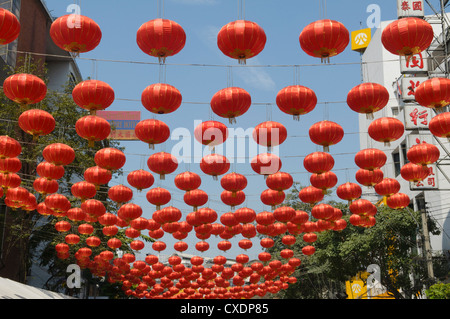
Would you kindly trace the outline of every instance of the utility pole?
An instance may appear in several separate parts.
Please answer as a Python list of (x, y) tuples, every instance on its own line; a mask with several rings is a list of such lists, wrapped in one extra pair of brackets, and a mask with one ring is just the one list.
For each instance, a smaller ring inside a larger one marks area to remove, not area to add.
[(430, 239), (427, 220), (427, 214), (425, 206), (425, 201), (424, 197), (420, 198), (417, 202), (419, 209), (421, 213), (422, 225), (422, 230), (424, 245), (424, 253), (427, 266), (428, 277), (430, 280), (434, 279), (434, 273), (433, 268), (431, 248)]

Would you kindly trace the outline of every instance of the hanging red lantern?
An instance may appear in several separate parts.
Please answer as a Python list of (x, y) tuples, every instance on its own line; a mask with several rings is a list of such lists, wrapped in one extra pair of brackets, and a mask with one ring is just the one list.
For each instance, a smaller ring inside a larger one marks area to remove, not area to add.
[(311, 173), (320, 174), (330, 171), (334, 166), (335, 162), (333, 157), (329, 153), (325, 152), (314, 152), (309, 154), (304, 158), (303, 165), (306, 170)]
[(101, 168), (102, 167), (96, 166), (92, 166), (94, 167), (87, 168), (84, 173), (84, 180), (95, 185), (97, 190), (98, 188), (99, 190), (100, 185), (105, 185), (109, 183), (109, 182), (112, 178), (112, 174), (109, 170)]
[(0, 173), (8, 174), (9, 173), (16, 173), (20, 171), (22, 167), (22, 163), (20, 159), (16, 157), (12, 157), (14, 158), (0, 158)]
[(151, 173), (141, 169), (140, 170), (136, 170), (131, 172), (127, 175), (127, 180), (130, 185), (135, 188), (139, 191), (141, 191), (144, 189), (150, 188), (153, 184), (154, 182), (154, 178), (152, 174)]
[(21, 144), (16, 140), (13, 138), (3, 135), (5, 136), (0, 136), (0, 158), (10, 158), (19, 156), (21, 154), (22, 150)]
[(266, 184), (269, 189), (280, 191), (284, 191), (289, 189), (292, 187), (293, 183), (293, 177), (288, 173), (279, 171), (279, 172), (269, 175), (266, 179)]
[(118, 217), (114, 214), (106, 212), (106, 213), (98, 217), (98, 221), (101, 225), (106, 226), (111, 226), (115, 225), (118, 219)]
[[(165, 243), (161, 241), (155, 241), (152, 245), (152, 249), (158, 252), (160, 252), (166, 249), (166, 247), (167, 247)], [(135, 250), (137, 250), (136, 248)]]
[(98, 110), (103, 110), (107, 108), (114, 102), (115, 96), (115, 92), (109, 84), (102, 81), (96, 80), (85, 80), (76, 85), (72, 91), (72, 96), (73, 100), (77, 105), (83, 109), (90, 111), (90, 115), (95, 115)]
[(95, 142), (105, 140), (110, 135), (111, 131), (111, 126), (109, 122), (103, 118), (95, 115), (88, 115), (81, 118), (76, 122), (75, 127), (77, 134), (81, 137), (89, 142), (89, 147), (93, 147)]
[(146, 198), (151, 204), (155, 205), (157, 210), (159, 210), (161, 206), (165, 205), (170, 202), (171, 198), (171, 195), (169, 191), (165, 189), (160, 187), (155, 187), (157, 188), (150, 189), (146, 194)]
[(391, 142), (395, 141), (402, 137), (404, 133), (405, 129), (404, 124), (399, 120), (395, 118), (389, 117), (383, 117), (377, 119), (370, 123), (368, 129), (368, 133), (371, 138), (378, 142), (383, 142), (385, 146), (389, 146)]
[(351, 205), (349, 205), (349, 209), (352, 214), (359, 215), (364, 215), (371, 211), (375, 207), (376, 209), (375, 205), (368, 200), (364, 199), (358, 199), (354, 201), (353, 201)]
[(400, 190), (401, 187), (399, 182), (395, 179), (391, 178), (384, 178), (381, 182), (374, 186), (374, 188), (377, 194), (381, 196), (384, 196), (388, 197), (396, 193)]
[(74, 234), (67, 234), (69, 235), (65, 236), (65, 240), (67, 244), (72, 245), (78, 244), (80, 241), (80, 237), (78, 235)]
[(441, 112), (445, 106), (450, 105), (450, 79), (438, 77), (434, 77), (427, 80), (423, 82), (416, 88), (415, 87), (414, 95), (416, 102), (423, 106), (436, 110), (437, 112)]
[(308, 245), (302, 248), (302, 253), (305, 255), (309, 256), (314, 254), (315, 252), (315, 247), (310, 245)]
[(87, 200), (82, 203), (81, 202), (80, 208), (88, 215), (93, 216), (98, 218), (106, 213), (106, 208), (104, 204), (100, 201), (95, 199), (87, 199)]
[(45, 147), (42, 153), (45, 160), (50, 163), (59, 166), (65, 166), (70, 164), (74, 161), (75, 157), (75, 151), (69, 146), (63, 143), (54, 143)]
[(415, 164), (425, 166), (435, 163), (439, 159), (440, 155), (440, 151), (438, 147), (430, 143), (422, 142), (423, 143), (416, 144), (410, 147), (407, 152), (407, 159), (411, 162)]
[(148, 158), (147, 163), (148, 166), (151, 171), (159, 175), (161, 180), (165, 180), (165, 175), (175, 172), (178, 167), (178, 161), (176, 157), (169, 153), (165, 152), (160, 152), (152, 155)]
[(58, 18), (53, 22), (50, 28), (50, 35), (54, 43), (60, 48), (66, 51), (71, 52), (76, 54), (88, 52), (93, 50), (100, 44), (102, 36), (101, 30), (98, 24), (88, 17), (80, 15), (74, 15), (65, 15)]
[(372, 148), (364, 149), (356, 153), (354, 160), (356, 165), (362, 169), (372, 171), (380, 168), (384, 166), (387, 160), (386, 154), (382, 151), (378, 149)]
[(201, 178), (198, 174), (191, 172), (184, 172), (177, 175), (174, 180), (175, 186), (180, 189), (184, 191), (188, 191), (192, 190), (197, 189), (200, 187), (201, 183)]
[(5, 79), (3, 86), (3, 90), (5, 94), (9, 99), (22, 106), (26, 106), (31, 104), (35, 104), (40, 102), (46, 97), (47, 91), (47, 87), (44, 81), (38, 77), (34, 75), (30, 74), (21, 73), (12, 75)]
[(382, 85), (377, 83), (372, 83), (363, 83), (356, 86), (350, 90), (347, 96), (347, 103), (350, 108), (354, 111), (358, 113), (365, 114), (367, 119), (373, 119), (373, 113), (377, 112), (383, 109), (387, 104), (389, 100), (389, 93), (386, 88)]
[(144, 242), (143, 242), (140, 240), (135, 240), (130, 243), (130, 248), (136, 251), (142, 250), (145, 246)]
[(326, 220), (332, 217), (334, 213), (334, 207), (328, 204), (318, 204), (312, 208), (311, 213), (312, 216), (317, 219), (321, 219)]
[(227, 126), (220, 122), (216, 121), (206, 121), (201, 123), (195, 128), (194, 132), (194, 136), (197, 141), (204, 145), (206, 145), (212, 148), (216, 146), (224, 143), (228, 137), (228, 130)]
[(82, 224), (78, 226), (78, 232), (83, 235), (91, 235), (94, 231), (94, 227), (90, 224)]
[(358, 183), (364, 186), (368, 187), (372, 187), (381, 182), (384, 177), (384, 172), (380, 169), (368, 170), (360, 168), (357, 172), (356, 171), (355, 177)]
[(244, 175), (234, 172), (227, 174), (222, 177), (220, 182), (223, 189), (230, 192), (235, 194), (236, 193), (244, 190), (247, 186), (247, 179)]
[(321, 121), (312, 125), (309, 130), (309, 135), (312, 142), (318, 145), (323, 146), (323, 152), (329, 152), (329, 147), (338, 143), (341, 141), (344, 135), (344, 131), (340, 125), (334, 122), (330, 121)]
[(224, 241), (220, 241), (217, 245), (218, 249), (223, 251), (225, 252), (232, 248), (230, 247), (232, 246), (231, 242), (230, 242), (226, 240), (222, 240)]
[(53, 164), (46, 161), (43, 161), (37, 165), (36, 170), (37, 174), (42, 177), (48, 179), (54, 180), (58, 180), (64, 176), (65, 172), (65, 170), (63, 166), (58, 166)]
[(51, 209), (54, 213), (58, 213), (63, 214), (67, 212), (71, 207), (71, 204), (67, 197), (61, 194), (51, 194), (46, 197), (44, 201), (46, 206)]
[(91, 183), (85, 181), (81, 181), (81, 182), (74, 183), (71, 187), (71, 192), (73, 196), (79, 199), (83, 202), (87, 199), (92, 198), (96, 195), (97, 191), (95, 185)]
[(362, 190), (360, 186), (357, 184), (348, 182), (344, 184), (339, 185), (336, 191), (336, 195), (341, 199), (346, 200), (350, 203), (354, 200), (360, 198), (362, 194)]
[(426, 21), (424, 19), (412, 17), (406, 17), (394, 21), (384, 28), (382, 32), (381, 39), (383, 45), (386, 50), (395, 55), (401, 56), (405, 56), (408, 58), (425, 50), (429, 47), (434, 38), (434, 32), (432, 26)]
[(143, 212), (141, 207), (139, 205), (132, 203), (126, 203), (119, 208), (117, 212), (117, 216), (123, 220), (129, 223), (132, 220), (137, 218), (141, 216)]
[(174, 244), (174, 248), (176, 251), (183, 252), (187, 250), (188, 248), (188, 244), (182, 241), (179, 241)]
[(253, 131), (252, 136), (256, 143), (262, 146), (268, 147), (269, 152), (271, 148), (281, 145), (287, 138), (287, 131), (284, 125), (280, 123), (272, 121), (267, 121), (262, 123), (261, 123), (255, 127)]
[(319, 202), (324, 198), (324, 194), (322, 190), (312, 186), (302, 188), (299, 192), (299, 198), (302, 202), (307, 203), (311, 205), (313, 205)]
[(197, 211), (197, 207), (205, 205), (208, 201), (208, 194), (205, 192), (199, 189), (194, 189), (196, 190), (191, 190), (185, 193), (183, 198), (185, 203), (190, 206), (192, 206), (194, 211)]
[(432, 134), (437, 137), (442, 138), (447, 138), (447, 140), (450, 140), (450, 112), (445, 112), (437, 115), (432, 118), (429, 123), (429, 129)]
[(310, 181), (311, 185), (317, 188), (321, 189), (326, 193), (328, 189), (332, 188), (337, 184), (338, 180), (336, 174), (331, 171), (330, 171), (319, 174), (313, 173), (310, 177)]
[(136, 126), (135, 131), (136, 137), (143, 142), (149, 144), (149, 149), (154, 149), (154, 145), (161, 144), (168, 140), (170, 136), (170, 130), (167, 124), (159, 120), (153, 119), (148, 119), (140, 121)]
[(11, 11), (1, 8), (0, 9), (0, 26), (1, 24), (0, 31), (0, 45), (5, 45), (10, 43), (16, 40), (20, 34), (21, 26), (19, 20)]
[(72, 227), (71, 223), (70, 223), (66, 221), (57, 221), (55, 225), (55, 229), (59, 232), (68, 232)]
[(239, 209), (234, 212), (234, 215), (239, 223), (244, 224), (252, 223), (256, 218), (256, 213), (253, 209), (245, 207)]
[(289, 222), (295, 215), (295, 209), (291, 207), (287, 206), (281, 206), (283, 207), (276, 208), (273, 213), (274, 216), (276, 220), (280, 222), (285, 223)]
[(271, 206), (272, 209), (284, 202), (286, 196), (284, 192), (282, 191), (267, 189), (262, 192), (260, 196), (261, 201), (266, 205)]
[(213, 180), (218, 180), (218, 176), (225, 174), (229, 170), (230, 166), (230, 161), (224, 156), (219, 154), (213, 153), (215, 154), (210, 154), (203, 157), (200, 163), (200, 168), (205, 174), (213, 176)]
[(309, 113), (314, 110), (317, 104), (317, 97), (314, 91), (304, 86), (298, 85), (295, 85), (286, 87), (279, 91), (276, 97), (276, 103), (279, 109), (284, 113), (292, 115), (294, 119), (298, 121), (302, 115), (305, 115)]
[(410, 162), (402, 166), (400, 172), (401, 176), (407, 181), (416, 183), (423, 180), (428, 177), (428, 176), (430, 172), (428, 167), (426, 166), (415, 164)]
[(210, 104), (213, 112), (217, 115), (224, 118), (228, 118), (230, 124), (235, 123), (236, 119), (235, 118), (240, 116), (246, 113), (251, 106), (252, 100), (250, 94), (245, 90), (241, 88), (237, 87), (229, 87), (218, 91), (215, 93), (211, 100)]
[(263, 153), (259, 154), (252, 159), (250, 164), (253, 170), (258, 174), (264, 175), (266, 179), (269, 175), (277, 173), (281, 169), (282, 165), (281, 159), (276, 155), (272, 153)]
[(124, 185), (115, 185), (108, 189), (108, 197), (113, 201), (119, 204), (122, 204), (130, 201), (133, 197), (133, 191), (128, 187)]
[(72, 221), (76, 221), (77, 222), (85, 220), (86, 214), (82, 209), (78, 207), (74, 207), (74, 208), (69, 209), (66, 214), (66, 217)]
[(24, 112), (19, 116), (18, 123), (21, 129), (25, 132), (33, 136), (33, 140), (37, 140), (39, 136), (44, 136), (50, 134), (55, 128), (56, 122), (53, 116), (49, 113), (45, 111), (37, 109), (32, 109)]
[(167, 114), (171, 113), (175, 111), (181, 106), (182, 100), (182, 96), (179, 90), (173, 86), (168, 84), (162, 83), (158, 83), (148, 86), (143, 92), (141, 98), (142, 105), (149, 111), (156, 114)]
[(184, 48), (186, 41), (186, 34), (182, 27), (174, 21), (158, 18), (149, 21), (141, 25), (137, 32), (136, 40), (139, 47), (144, 53), (159, 59), (159, 61), (164, 63), (167, 57), (176, 55)]
[(209, 249), (209, 245), (208, 243), (204, 241), (201, 241), (195, 244), (196, 251), (197, 250), (201, 252), (204, 252), (208, 250)]
[(221, 193), (221, 200), (224, 204), (230, 206), (232, 210), (235, 207), (240, 205), (245, 202), (246, 196), (244, 192), (242, 191), (237, 191), (233, 192), (225, 190)]
[(349, 32), (342, 23), (333, 20), (325, 19), (316, 21), (306, 26), (302, 31), (299, 37), (300, 46), (304, 52), (313, 57), (320, 58), (323, 62), (343, 52), (350, 42), (350, 36)]
[(386, 202), (387, 206), (388, 206), (393, 209), (402, 209), (409, 206), (410, 202), (410, 200), (409, 196), (403, 193), (397, 193), (387, 198)]
[(126, 161), (126, 157), (124, 153), (120, 150), (115, 148), (107, 147), (108, 148), (103, 148), (97, 151), (94, 157), (95, 164), (100, 167), (112, 171), (118, 170), (123, 167)]
[(254, 22), (243, 20), (237, 20), (232, 22), (231, 22), (222, 27), (217, 36), (217, 44), (221, 52), (228, 57), (238, 60), (240, 64), (245, 64), (246, 60), (254, 57), (261, 53), (265, 46), (267, 40), (265, 32), (259, 25)]

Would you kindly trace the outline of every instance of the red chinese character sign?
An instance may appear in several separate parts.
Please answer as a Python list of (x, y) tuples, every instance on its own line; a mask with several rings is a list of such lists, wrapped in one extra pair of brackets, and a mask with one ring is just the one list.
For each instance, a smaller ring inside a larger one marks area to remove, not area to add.
[(397, 0), (398, 4), (398, 16), (399, 18), (408, 17), (424, 17), (425, 14), (424, 9), (424, 1), (422, 0)]
[(419, 85), (429, 79), (427, 78), (429, 77), (403, 77), (401, 81), (402, 88), (402, 99), (405, 101), (414, 101), (415, 99), (415, 91)]
[[(436, 164), (428, 164), (429, 173), (428, 177), (421, 181), (415, 182), (411, 182), (410, 187), (412, 190), (433, 189), (439, 189), (438, 178), (438, 170)], [(417, 144), (426, 143), (433, 144), (433, 138), (431, 134), (410, 134), (407, 139), (408, 143), (408, 149)]]
[(423, 107), (418, 105), (411, 104), (407, 104), (404, 108), (405, 122), (405, 130), (412, 130), (420, 128), (423, 129), (428, 129), (428, 125), (433, 115), (432, 111), (428, 108)]
[(429, 54), (425, 51), (414, 55), (410, 57), (400, 57), (401, 65), (401, 73), (404, 74), (413, 74), (424, 73), (428, 72), (428, 65), (427, 60), (428, 62)]

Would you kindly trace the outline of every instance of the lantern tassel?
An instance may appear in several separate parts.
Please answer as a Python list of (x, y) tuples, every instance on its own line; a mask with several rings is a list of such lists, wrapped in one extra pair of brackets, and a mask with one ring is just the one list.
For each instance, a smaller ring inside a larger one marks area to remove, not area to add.
[(160, 180), (165, 180), (165, 174), (160, 174)]
[(218, 176), (216, 175), (214, 175), (213, 178), (214, 181), (218, 181)]
[(373, 113), (366, 113), (366, 119), (371, 120), (375, 119), (374, 118), (374, 117)]
[(327, 145), (328, 146), (323, 146), (323, 151), (328, 153), (330, 150), (329, 146)]
[(233, 117), (231, 118), (229, 118), (229, 123), (231, 124), (235, 124), (236, 123), (236, 119)]
[(293, 119), (296, 121), (300, 121), (300, 115), (293, 115)]

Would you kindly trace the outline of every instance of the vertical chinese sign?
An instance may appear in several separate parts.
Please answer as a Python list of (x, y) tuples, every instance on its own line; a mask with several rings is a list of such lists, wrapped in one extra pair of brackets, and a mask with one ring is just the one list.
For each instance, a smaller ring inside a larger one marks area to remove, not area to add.
[(108, 139), (120, 140), (124, 140), (129, 141), (138, 140), (135, 134), (135, 128), (141, 117), (141, 112), (137, 111), (98, 111), (97, 115), (107, 120), (111, 125), (111, 133)]
[(408, 17), (424, 17), (425, 14), (424, 9), (424, 1), (422, 0), (397, 0), (398, 4), (398, 16), (399, 18)]
[[(428, 177), (424, 180), (416, 183), (411, 182), (410, 186), (411, 190), (437, 189), (439, 188), (438, 181), (438, 176), (437, 168), (436, 164), (428, 165), (429, 169), (429, 173)], [(408, 148), (410, 148), (416, 144), (420, 144), (424, 142), (431, 144), (433, 143), (433, 139), (432, 135), (428, 134), (427, 135), (421, 134), (410, 134), (408, 137)]]

